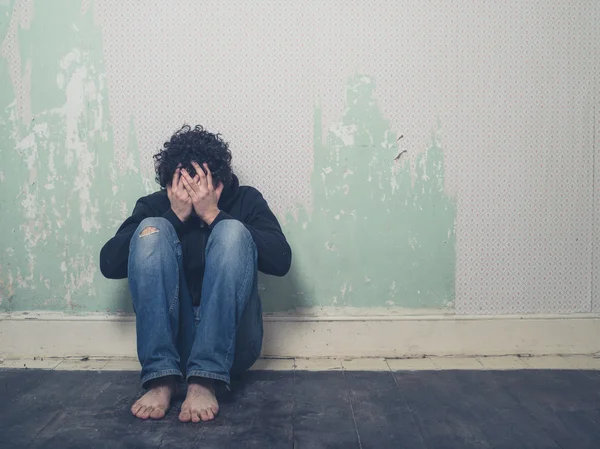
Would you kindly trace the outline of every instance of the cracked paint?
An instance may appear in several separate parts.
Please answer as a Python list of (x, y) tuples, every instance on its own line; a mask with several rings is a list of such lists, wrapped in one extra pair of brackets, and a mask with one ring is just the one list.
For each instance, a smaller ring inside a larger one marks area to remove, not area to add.
[(144, 187), (138, 173), (136, 140), (130, 141), (128, 166), (122, 172), (114, 167), (114, 149), (110, 119), (100, 32), (93, 18), (93, 1), (62, 1), (60, 13), (49, 2), (20, 0), (0, 6), (0, 13), (10, 20), (0, 23), (1, 48), (0, 69), (0, 146), (14, 150), (1, 153), (3, 195), (1, 201), (0, 227), (4, 233), (0, 241), (0, 308), (12, 311), (37, 309), (87, 312), (103, 310), (130, 309), (128, 298), (122, 294), (122, 286), (102, 280), (96, 263), (101, 245), (114, 230), (114, 221), (122, 220)]
[(391, 130), (375, 99), (375, 83), (370, 76), (355, 76), (348, 79), (345, 110), (341, 120), (329, 126), (327, 134), (322, 136), (321, 105), (315, 106), (314, 168), (312, 180), (313, 208), (310, 212), (300, 205), (295, 216), (290, 213), (282, 222), (294, 254), (294, 271), (282, 280), (263, 278), (266, 291), (262, 294), (266, 310), (274, 312), (332, 307), (385, 308), (424, 310), (451, 309), (454, 303), (456, 201), (445, 192), (441, 124), (433, 120), (430, 139), (417, 154), (411, 155), (413, 164), (406, 155), (401, 162), (394, 159), (399, 152), (397, 133)]

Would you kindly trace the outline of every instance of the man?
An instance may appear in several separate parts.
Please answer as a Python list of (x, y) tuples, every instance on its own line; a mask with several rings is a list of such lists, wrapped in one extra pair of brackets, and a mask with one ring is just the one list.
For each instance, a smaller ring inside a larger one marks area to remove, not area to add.
[(142, 369), (141, 380), (147, 391), (130, 409), (140, 419), (161, 419), (166, 415), (178, 380), (186, 379), (189, 387), (178, 419), (184, 423), (213, 420), (219, 410), (215, 392), (215, 382), (229, 384), (231, 375), (241, 373), (252, 366), (260, 354), (263, 334), (262, 309), (257, 287), (257, 271), (283, 277), (291, 266), (291, 250), (276, 218), (259, 192), (255, 188), (241, 186), (231, 167), (231, 155), (227, 142), (199, 127), (184, 126), (172, 136), (155, 157), (156, 179), (162, 190), (138, 200), (131, 216), (121, 226), (114, 237), (105, 244), (100, 253), (100, 270), (105, 277), (113, 279), (128, 278), (136, 318), (137, 350)]

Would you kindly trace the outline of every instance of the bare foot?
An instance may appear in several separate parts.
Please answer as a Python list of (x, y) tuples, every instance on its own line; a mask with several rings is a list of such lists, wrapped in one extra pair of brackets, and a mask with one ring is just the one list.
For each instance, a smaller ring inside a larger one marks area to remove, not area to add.
[(135, 402), (131, 408), (132, 415), (144, 420), (149, 418), (156, 419), (163, 419), (169, 407), (171, 398), (174, 393), (175, 387), (175, 383), (173, 377), (167, 377), (156, 380), (152, 383), (147, 393)]
[(214, 381), (209, 379), (195, 378), (196, 379), (188, 383), (188, 389), (186, 398), (181, 408), (181, 412), (178, 419), (182, 422), (192, 422), (197, 423), (201, 421), (208, 421), (213, 420), (219, 411), (219, 406), (215, 394), (214, 385)]

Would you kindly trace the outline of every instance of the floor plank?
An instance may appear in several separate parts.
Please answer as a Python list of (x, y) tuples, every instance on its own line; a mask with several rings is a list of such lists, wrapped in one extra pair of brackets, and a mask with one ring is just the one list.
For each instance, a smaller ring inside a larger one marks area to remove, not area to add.
[(404, 447), (416, 449), (425, 448), (423, 439), (413, 417), (396, 385), (393, 375), (389, 372), (354, 372), (350, 371), (345, 373), (346, 386), (349, 392), (362, 448), (391, 448)]
[(342, 371), (319, 372), (297, 371), (295, 375), (294, 392), (294, 449), (360, 449), (357, 431), (355, 426), (349, 397), (344, 384), (344, 375)]
[(63, 372), (55, 371), (52, 377), (59, 379), (63, 375), (68, 375), (66, 381), (77, 386), (61, 401), (56, 401), (61, 410), (44, 428), (37, 436), (32, 448), (84, 448), (97, 449), (158, 448), (172, 420), (172, 415), (161, 421), (141, 421), (130, 414), (130, 407), (141, 393), (138, 372)]
[(294, 380), (294, 372), (281, 372), (256, 371), (247, 374), (238, 387), (234, 383), (233, 390), (235, 394), (239, 388), (239, 392), (233, 399), (236, 412), (232, 417), (232, 424), (231, 443), (233, 448), (259, 448), (288, 449), (292, 447), (293, 443)]
[(541, 448), (558, 449), (559, 447), (534, 418), (532, 414), (527, 410), (501, 386), (496, 383), (492, 373), (483, 371), (441, 372), (437, 375), (446, 382), (449, 389), (462, 398), (468, 406), (489, 443), (496, 449), (531, 448)]
[(46, 376), (50, 373), (50, 371), (42, 370), (24, 370), (20, 369), (16, 370), (13, 369), (0, 371), (0, 404), (7, 406), (34, 387)]
[(414, 414), (416, 423), (423, 438), (426, 447), (439, 449), (446, 448), (493, 448), (478, 424), (469, 403), (449, 389), (445, 381), (438, 376), (438, 372), (421, 373), (417, 372), (395, 372), (394, 377), (408, 407)]
[(497, 383), (505, 387), (510, 394), (525, 408), (542, 408), (557, 411), (574, 411), (597, 410), (600, 405), (600, 377), (595, 378), (581, 371), (567, 370), (563, 371), (555, 370), (529, 370), (523, 371), (492, 372)]

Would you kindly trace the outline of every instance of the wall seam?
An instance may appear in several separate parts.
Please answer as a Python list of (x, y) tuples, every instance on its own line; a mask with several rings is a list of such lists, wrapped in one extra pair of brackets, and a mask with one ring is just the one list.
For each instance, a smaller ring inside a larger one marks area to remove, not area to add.
[(597, 248), (596, 247), (596, 229), (598, 218), (597, 202), (596, 199), (597, 194), (596, 189), (596, 161), (597, 117), (597, 87), (595, 96), (594, 94), (593, 119), (593, 128), (592, 151), (592, 221), (591, 256), (590, 299), (590, 311), (593, 312), (595, 308), (595, 286), (594, 265)]
[[(596, 290), (598, 287), (594, 273), (596, 258), (596, 253), (599, 249), (596, 237), (599, 231), (597, 231), (599, 209), (600, 203), (598, 200), (598, 192), (596, 189), (596, 169), (598, 130), (598, 107), (600, 90), (598, 88), (598, 83), (600, 79), (598, 75), (598, 70), (600, 70), (600, 58), (596, 56), (594, 65), (595, 67), (593, 79), (594, 83), (594, 88), (593, 92), (594, 98), (594, 103), (592, 111), (592, 132), (594, 133), (592, 137), (592, 251), (591, 276), (590, 299), (591, 305), (590, 312), (599, 309), (600, 304), (596, 304)], [(600, 18), (600, 7), (596, 2), (593, 17)], [(600, 39), (596, 35), (592, 48), (598, 49), (600, 45)]]

